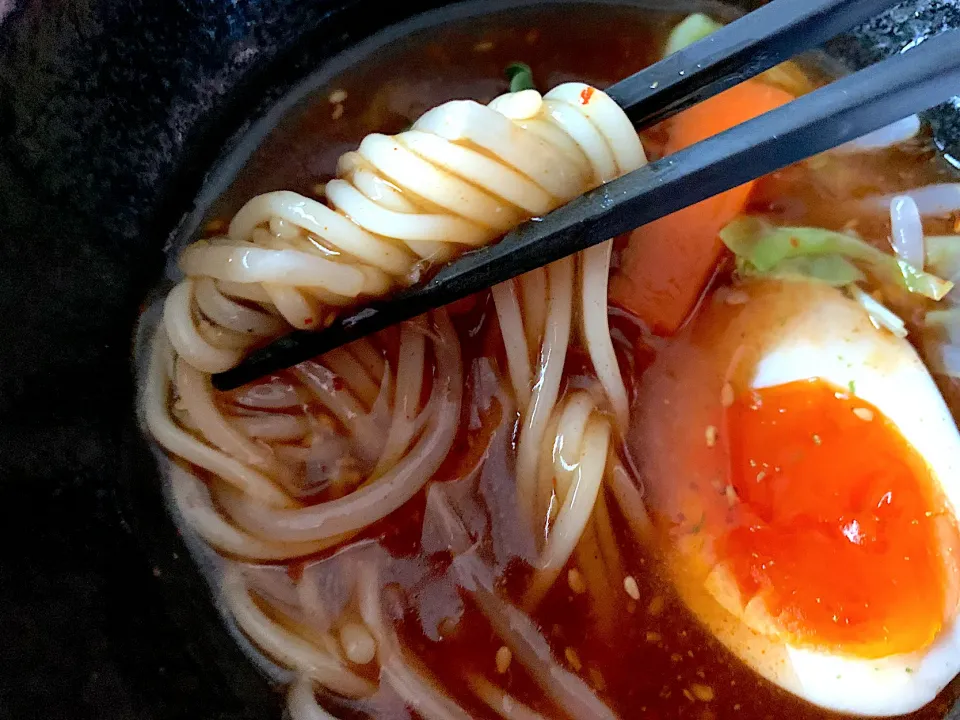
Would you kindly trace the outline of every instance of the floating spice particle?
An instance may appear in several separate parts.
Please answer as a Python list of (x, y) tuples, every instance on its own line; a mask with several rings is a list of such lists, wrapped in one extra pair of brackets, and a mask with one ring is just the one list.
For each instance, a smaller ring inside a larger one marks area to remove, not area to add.
[(822, 444), (822, 440), (818, 434), (814, 434), (812, 437), (813, 441), (815, 445), (819, 446)]
[(698, 534), (702, 530), (705, 519), (705, 513), (703, 513), (700, 519), (691, 529), (691, 534)]
[(565, 650), (565, 657), (568, 663), (575, 671), (579, 672), (582, 668), (582, 663), (575, 649), (568, 647)]
[(647, 609), (648, 614), (655, 616), (659, 616), (663, 611), (665, 603), (663, 596), (657, 595), (651, 601)]
[(512, 659), (512, 652), (507, 646), (501, 646), (497, 651), (495, 655), (495, 665), (497, 673), (504, 674), (510, 666)]
[(339, 89), (332, 92), (328, 97), (329, 102), (334, 105), (343, 103), (347, 99), (348, 95), (347, 91), (343, 89)]
[(713, 700), (715, 696), (712, 687), (708, 685), (697, 683), (691, 685), (691, 691), (696, 699), (702, 702), (709, 702)]
[(852, 411), (856, 416), (862, 420), (867, 422), (872, 421), (874, 417), (874, 413), (870, 409), (866, 408), (856, 408)]
[(473, 49), (477, 52), (486, 52), (494, 48), (494, 43), (491, 41), (484, 41), (475, 44)]
[(659, 643), (662, 638), (660, 634), (656, 632), (650, 631), (646, 631), (646, 641), (650, 643)]
[(569, 589), (577, 594), (583, 594), (586, 590), (585, 580), (578, 569), (573, 568), (568, 571), (567, 577)]
[(695, 698), (691, 691), (685, 688), (682, 691), (684, 695), (690, 702), (693, 702)]
[(682, 657), (679, 653), (673, 653), (670, 658), (672, 662), (677, 663), (675, 662), (679, 662), (683, 659)]
[(732, 385), (728, 382), (722, 386), (720, 397), (721, 404), (724, 408), (728, 408), (732, 406), (734, 401), (734, 391)]
[(633, 576), (626, 576), (623, 582), (623, 585), (626, 592), (632, 599), (637, 600), (640, 598), (640, 594), (637, 582)]
[(343, 116), (344, 112), (344, 106), (341, 104), (337, 104), (334, 108), (331, 116), (333, 120), (338, 120)]
[(734, 704), (733, 709), (733, 710), (738, 711), (740, 710), (741, 706), (738, 702), (737, 704)]
[(705, 436), (707, 447), (712, 448), (716, 445), (718, 434), (717, 426), (712, 425), (708, 425), (705, 431)]

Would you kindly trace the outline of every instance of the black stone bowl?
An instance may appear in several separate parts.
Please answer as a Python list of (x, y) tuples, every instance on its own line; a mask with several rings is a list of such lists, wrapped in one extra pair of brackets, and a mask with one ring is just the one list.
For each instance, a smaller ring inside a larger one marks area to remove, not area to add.
[[(423, 0), (391, 3), (339, 0), (0, 0), (0, 718), (203, 719), (279, 718), (282, 702), (223, 629), (206, 589), (162, 506), (155, 464), (135, 424), (130, 340), (140, 305), (164, 267), (164, 244), (192, 203), (209, 168), (244, 127), (286, 91), (329, 58), (389, 24), (445, 3)], [(903, 4), (830, 45), (829, 52), (851, 66), (862, 66), (960, 22), (958, 0), (922, 0)], [(927, 114), (942, 150), (960, 159), (960, 99)]]

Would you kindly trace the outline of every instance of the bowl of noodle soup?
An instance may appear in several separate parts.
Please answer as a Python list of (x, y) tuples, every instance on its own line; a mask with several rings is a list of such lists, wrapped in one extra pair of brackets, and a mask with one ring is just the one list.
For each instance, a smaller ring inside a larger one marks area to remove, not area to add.
[(293, 718), (528, 718), (946, 716), (957, 697), (955, 501), (960, 373), (953, 283), (960, 270), (960, 179), (952, 162), (948, 115), (916, 117), (450, 306), (239, 388), (215, 391), (210, 377), (286, 331), (321, 328), (346, 309), (416, 282), (438, 265), (601, 184), (824, 84), (848, 62), (866, 62), (892, 33), (881, 23), (862, 29), (860, 55), (843, 45), (784, 64), (705, 106), (638, 134), (602, 89), (738, 16), (731, 6), (614, 2), (466, 3), (415, 16), (325, 58), (279, 95), (266, 95), (227, 141), (166, 241), (163, 276), (144, 294), (132, 349), (144, 487), (123, 492), (120, 503), (183, 627), (199, 628), (197, 657), (218, 657), (208, 670), (243, 684), (237, 718), (281, 711)]

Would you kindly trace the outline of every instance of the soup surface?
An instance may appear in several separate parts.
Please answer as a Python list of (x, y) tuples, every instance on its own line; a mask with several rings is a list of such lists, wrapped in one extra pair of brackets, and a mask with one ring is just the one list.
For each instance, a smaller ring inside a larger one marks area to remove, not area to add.
[[(518, 495), (524, 414), (508, 380), (510, 360), (497, 304), (489, 292), (452, 306), (449, 319), (461, 349), (463, 384), (451, 450), (442, 458), (428, 485), (391, 513), (335, 543), (257, 562), (223, 551), (246, 579), (253, 607), (303, 644), (338, 638), (358, 677), (374, 686), (390, 662), (369, 662), (362, 604), (334, 587), (354, 572), (351, 552), (379, 557), (384, 612), (410, 665), (474, 717), (496, 716), (487, 698), (513, 698), (546, 717), (558, 716), (557, 702), (506, 641), (483, 592), (467, 592), (472, 546), (490, 567), (490, 593), (527, 613), (557, 665), (580, 679), (615, 715), (625, 718), (837, 718), (760, 676), (720, 642), (678, 594), (665, 547), (711, 530), (709, 512), (678, 521), (676, 505), (656, 499), (667, 493), (641, 438), (657, 413), (637, 411), (668, 354), (701, 352), (685, 332), (692, 320), (667, 333), (627, 307), (610, 306), (610, 333), (630, 403), (629, 420), (611, 433), (607, 474), (619, 473), (644, 492), (652, 527), (642, 532), (609, 490), (601, 494), (576, 548), (548, 582)], [(950, 568), (942, 569), (929, 517), (947, 514), (947, 505), (922, 458), (878, 409), (856, 405), (878, 417), (869, 427), (847, 419), (857, 400), (822, 382), (815, 390), (786, 383), (731, 398), (724, 427), (737, 428), (731, 488), (715, 492), (723, 508), (730, 494), (766, 521), (762, 534), (755, 518), (717, 532), (720, 557), (729, 557), (741, 593), (773, 585), (782, 594), (767, 596), (767, 611), (792, 623), (791, 634), (827, 648), (851, 641), (846, 626), (806, 588), (836, 585), (839, 603), (861, 628), (857, 641), (879, 655), (926, 646), (945, 623)], [(351, 68), (298, 106), (265, 141), (210, 213), (204, 236), (215, 236), (251, 196), (273, 190), (292, 190), (317, 199), (337, 172), (336, 160), (370, 133), (398, 133), (429, 109), (451, 99), (471, 98), (485, 104), (508, 89), (503, 69), (517, 61), (528, 64), (539, 91), (573, 80), (602, 88), (660, 59), (669, 32), (685, 15), (621, 7), (571, 5), (547, 10), (522, 9), (451, 24), (406, 39)], [(850, 232), (889, 253), (890, 214), (868, 208), (868, 199), (953, 179), (923, 135), (882, 151), (816, 157), (754, 184), (742, 212), (776, 224)], [(305, 386), (335, 395), (349, 386), (373, 416), (383, 390), (350, 366), (364, 365), (358, 352), (312, 369), (283, 372), (255, 386), (211, 395), (211, 406), (255, 424), (258, 410), (274, 408), (291, 427), (303, 422), (291, 408), (301, 406), (319, 443), (302, 439), (265, 441), (302, 506), (320, 506), (361, 491), (372, 463), (339, 439), (344, 421), (301, 393)], [(851, 486), (823, 500), (805, 491), (804, 483), (843, 464), (875, 475), (875, 491), (893, 492), (896, 503), (881, 529), (862, 528), (893, 541), (886, 554), (866, 554), (855, 543), (842, 546), (803, 523), (841, 518), (864, 488)], [(444, 716), (397, 693), (327, 693), (318, 681), (319, 703), (338, 717)], [(557, 393), (563, 408), (596, 391), (597, 375), (582, 334), (574, 327)], [(328, 611), (339, 602), (344, 615), (318, 630), (289, 608), (304, 580), (318, 584)], [(406, 330), (391, 330), (371, 344), (379, 358), (365, 365), (371, 378), (386, 365), (402, 374)], [(733, 256), (724, 252), (695, 314), (707, 312), (732, 282)], [(189, 416), (202, 411), (189, 397), (192, 376), (184, 369), (170, 407), (185, 432), (197, 432)], [(929, 303), (901, 295), (885, 299), (914, 332)], [(955, 682), (911, 718), (943, 718), (958, 694)], [(641, 134), (650, 160), (671, 150), (670, 124)], [(797, 458), (788, 440), (813, 427), (826, 450)], [(940, 236), (957, 233), (957, 215), (924, 215), (924, 232)], [(239, 625), (278, 666), (292, 665), (269, 635), (257, 636), (241, 621)], [(751, 484), (757, 461), (786, 468), (777, 486)], [(629, 237), (616, 239), (611, 273), (628, 271)], [(441, 383), (427, 374), (411, 402), (427, 407)], [(179, 459), (178, 466), (219, 493), (217, 475)], [(807, 66), (805, 75), (792, 74), (794, 93), (821, 82), (819, 70)], [(225, 495), (211, 506), (235, 518), (247, 512)], [(578, 430), (590, 438), (597, 417), (616, 413), (602, 403)], [(210, 443), (242, 454), (246, 446), (224, 436)], [(858, 617), (852, 606), (867, 596), (879, 608)], [(556, 529), (563, 509), (550, 506), (545, 534)], [(697, 432), (711, 448), (718, 430), (705, 423)], [(951, 380), (938, 378), (947, 401), (957, 397)], [(291, 404), (264, 399), (277, 392), (299, 398)], [(897, 589), (883, 584), (891, 572), (904, 579)], [(290, 543), (302, 542), (292, 526), (286, 526)], [(795, 424), (775, 422), (786, 411)]]

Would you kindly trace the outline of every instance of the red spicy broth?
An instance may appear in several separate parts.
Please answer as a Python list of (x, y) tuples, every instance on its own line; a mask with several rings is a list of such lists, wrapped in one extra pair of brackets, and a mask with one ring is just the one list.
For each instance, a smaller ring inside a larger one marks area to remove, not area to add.
[[(603, 87), (657, 60), (667, 33), (684, 15), (594, 4), (514, 11), (450, 25), (414, 36), (351, 69), (297, 108), (265, 141), (212, 212), (210, 218), (228, 218), (253, 194), (281, 188), (316, 196), (316, 186), (333, 177), (336, 159), (370, 132), (398, 132), (427, 109), (449, 99), (470, 97), (485, 103), (508, 88), (502, 72), (511, 61), (527, 62), (541, 91), (574, 78)], [(585, 680), (623, 718), (771, 718), (811, 719), (840, 717), (799, 699), (759, 677), (720, 645), (687, 611), (670, 586), (656, 552), (635, 542), (613, 506), (610, 513), (624, 562), (624, 576), (604, 578), (612, 616), (600, 618), (571, 560), (533, 617), (551, 645), (555, 657)], [(884, 217), (857, 212), (857, 201), (864, 196), (936, 181), (945, 173), (926, 145), (838, 162), (826, 156), (791, 167), (759, 182), (749, 209), (778, 221), (843, 229), (854, 218), (866, 237), (885, 238), (890, 229)], [(534, 684), (514, 667), (499, 673), (496, 656), (502, 644), (477, 608), (439, 583), (400, 587), (409, 600), (399, 627), (403, 640), (448, 691), (478, 715), (492, 715), (474, 700), (462, 677), (470, 669), (543, 713), (552, 712)], [(506, 494), (513, 483), (509, 459), (516, 446), (511, 427), (517, 418), (482, 381), (484, 363), (506, 367), (491, 300), (485, 296), (473, 299), (453, 317), (463, 348), (467, 382), (460, 436), (435, 480), (455, 480), (480, 463), (488, 492)], [(418, 558), (425, 500), (422, 493), (365, 533), (398, 557)], [(628, 315), (614, 310), (611, 328), (628, 387), (637, 381), (666, 340), (649, 337)], [(517, 560), (503, 569), (502, 592), (517, 602), (530, 569)], [(957, 694), (956, 682), (912, 718), (943, 718)], [(449, 576), (450, 554), (438, 552), (428, 558), (436, 578)], [(576, 354), (570, 353), (564, 383), (575, 387), (581, 370)], [(952, 221), (944, 218), (927, 229), (943, 233)], [(399, 707), (384, 710), (384, 716), (403, 717), (406, 713)], [(348, 714), (358, 708), (347, 702), (338, 708)], [(301, 560), (289, 569), (297, 574)], [(497, 530), (509, 537), (508, 526)]]

